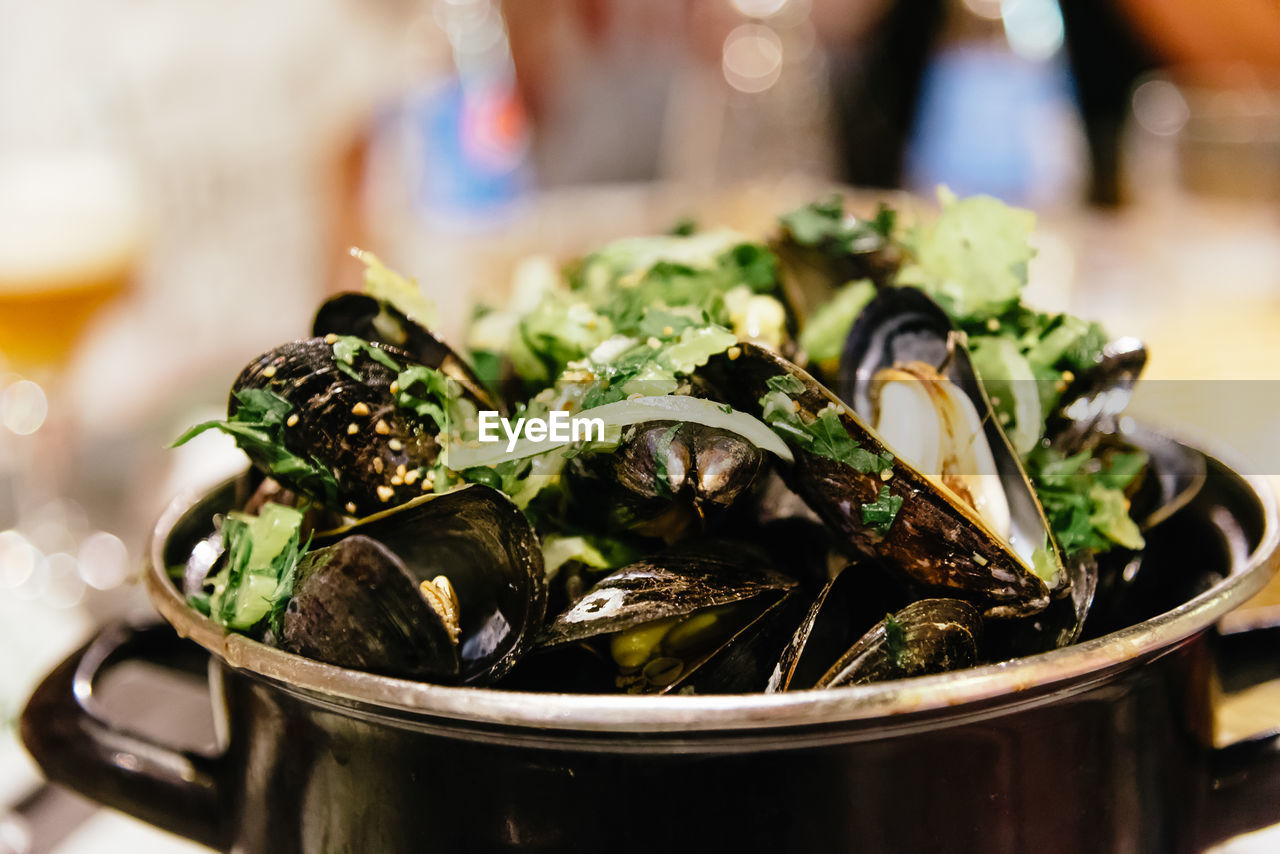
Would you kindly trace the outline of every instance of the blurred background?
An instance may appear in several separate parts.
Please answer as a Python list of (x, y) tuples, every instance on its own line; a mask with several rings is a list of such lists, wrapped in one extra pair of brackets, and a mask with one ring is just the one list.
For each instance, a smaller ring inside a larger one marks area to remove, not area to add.
[[(243, 466), (229, 438), (209, 433), (177, 451), (164, 448), (186, 425), (221, 413), (230, 379), (251, 356), (304, 332), (322, 295), (358, 283), (361, 268), (346, 252), (358, 244), (418, 281), (441, 306), (443, 332), (456, 339), (475, 301), (502, 302), (513, 267), (532, 252), (562, 257), (614, 236), (665, 229), (685, 215), (764, 232), (778, 213), (841, 184), (874, 199), (885, 191), (987, 193), (1036, 209), (1041, 220), (1029, 302), (1091, 316), (1150, 343), (1152, 380), (1230, 379), (1258, 384), (1259, 408), (1246, 416), (1213, 400), (1214, 383), (1165, 384), (1137, 407), (1234, 444), (1267, 475), (1280, 420), (1275, 400), (1280, 334), (1280, 5), (1268, 0), (766, 0), (186, 0), (0, 0), (0, 817), (0, 851), (186, 851), (187, 845), (44, 788), (13, 737), (12, 722), (34, 681), (106, 619), (148, 612), (135, 576), (153, 519), (176, 492), (203, 487)], [(173, 698), (200, 714), (199, 692)]]

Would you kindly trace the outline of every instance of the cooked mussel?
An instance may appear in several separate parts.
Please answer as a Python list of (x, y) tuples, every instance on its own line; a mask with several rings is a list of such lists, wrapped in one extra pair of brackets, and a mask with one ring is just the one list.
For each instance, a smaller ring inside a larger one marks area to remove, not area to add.
[(1090, 437), (1089, 444), (1097, 457), (1105, 464), (1111, 455), (1139, 453), (1146, 459), (1142, 469), (1124, 490), (1130, 501), (1130, 514), (1142, 530), (1149, 530), (1169, 518), (1189, 503), (1204, 485), (1206, 477), (1206, 462), (1203, 454), (1171, 438), (1133, 423), (1124, 423), (1111, 432), (1099, 432)]
[[(449, 610), (449, 596), (438, 593), (446, 585), (435, 581), (443, 577), (457, 598), (458, 680), (470, 684), (489, 684), (505, 676), (531, 646), (545, 616), (546, 590), (541, 550), (536, 536), (521, 511), (501, 492), (475, 483), (443, 494), (424, 496), (395, 509), (371, 516), (341, 530), (316, 536), (317, 544), (342, 543), (359, 536), (376, 542), (399, 560), (412, 581), (413, 595), (433, 600), (443, 611)], [(335, 592), (369, 599), (367, 593), (353, 586)], [(428, 581), (436, 590), (422, 588)], [(359, 625), (349, 627), (358, 634)]]
[[(822, 429), (839, 429), (840, 436), (827, 436), (872, 464), (856, 467), (810, 437), (809, 444), (793, 444), (796, 460), (787, 481), (854, 551), (873, 556), (920, 585), (973, 600), (990, 616), (1017, 616), (1038, 612), (1048, 604), (1048, 587), (1034, 570), (976, 511), (935, 478), (928, 476), (897, 455), (861, 418), (796, 365), (764, 349), (743, 344), (734, 358), (719, 357), (708, 363), (706, 373), (736, 408), (768, 418), (761, 402), (783, 378), (794, 391), (787, 394), (798, 418), (812, 426), (822, 420)], [(901, 503), (886, 526), (868, 521), (879, 504), (888, 503), (882, 496)]]
[(814, 688), (831, 688), (926, 675), (970, 667), (976, 663), (982, 626), (981, 615), (969, 604), (957, 599), (937, 598), (919, 600), (880, 621), (848, 650), (816, 681)]
[(485, 385), (468, 364), (447, 344), (389, 302), (362, 293), (348, 292), (333, 296), (320, 307), (313, 322), (313, 336), (320, 337), (328, 335), (350, 336), (391, 347), (409, 354), (419, 363), (441, 371), (455, 380), (472, 396), (485, 404), (484, 409), (500, 410), (499, 402), (492, 398)]
[(899, 609), (910, 600), (905, 588), (896, 584), (872, 562), (864, 559), (844, 568), (822, 588), (784, 649), (766, 686), (768, 693), (814, 688), (833, 663), (885, 615)]
[(285, 650), (336, 665), (400, 677), (434, 681), (454, 681), (460, 671), (455, 619), (439, 592), (447, 582), (427, 583), (431, 593), (424, 593), (419, 582), (391, 549), (368, 537), (353, 534), (330, 546), (310, 551), (298, 562), (292, 594), (282, 618), (278, 645)]
[[(349, 515), (362, 516), (406, 502), (430, 488), (431, 472), (440, 450), (436, 439), (440, 426), (400, 405), (392, 389), (402, 370), (417, 365), (407, 354), (374, 344), (354, 345), (343, 359), (335, 351), (335, 344), (356, 339), (313, 338), (284, 344), (258, 357), (241, 372), (234, 384), (227, 410), (232, 422), (239, 422), (241, 432), (271, 428), (282, 432), (285, 456), (276, 442), (237, 439), (253, 462), (282, 484)], [(269, 393), (263, 411), (246, 414), (256, 389)], [(288, 412), (271, 410), (277, 402)]]
[(573, 491), (579, 495), (597, 493), (603, 500), (578, 502), (616, 524), (671, 543), (700, 530), (707, 514), (727, 509), (751, 486), (763, 466), (763, 451), (738, 434), (692, 422), (654, 421), (627, 427), (617, 448), (611, 452), (581, 455), (570, 462), (569, 471)]
[(963, 336), (954, 330), (946, 312), (924, 293), (910, 287), (883, 290), (863, 311), (850, 332), (841, 362), (840, 393), (895, 452), (904, 456), (920, 470), (961, 498), (1017, 556), (1055, 589), (1070, 584), (1045, 515), (1016, 450), (1001, 427), (985, 389), (971, 363)]
[(1118, 419), (1131, 399), (1134, 386), (1146, 364), (1148, 355), (1145, 345), (1137, 338), (1123, 337), (1107, 343), (1090, 369), (1075, 378), (1064, 391), (1056, 410), (1047, 421), (1046, 434), (1055, 449), (1065, 454), (1072, 454), (1088, 446), (1096, 434), (1116, 432)]
[(777, 628), (797, 582), (773, 570), (762, 551), (741, 543), (708, 539), (645, 558), (604, 577), (569, 610), (556, 617), (541, 635), (540, 647), (551, 652), (584, 644), (609, 657), (618, 669), (617, 685), (632, 692), (665, 693), (686, 690), (705, 692), (760, 690), (786, 635)]
[(835, 196), (783, 217), (781, 231), (769, 245), (781, 262), (783, 292), (790, 311), (803, 325), (814, 308), (825, 303), (839, 287), (855, 280), (869, 279), (879, 287), (888, 285), (904, 261), (901, 247), (888, 236), (889, 222), (874, 220), (863, 220), (846, 213), (843, 199)]

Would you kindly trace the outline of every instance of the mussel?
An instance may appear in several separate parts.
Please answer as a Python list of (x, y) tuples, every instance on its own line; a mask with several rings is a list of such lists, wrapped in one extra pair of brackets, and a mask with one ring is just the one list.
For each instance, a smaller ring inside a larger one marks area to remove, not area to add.
[[(437, 643), (438, 630), (427, 624), (417, 601), (410, 606), (403, 597), (431, 602), (438, 613), (456, 612), (450, 621), (456, 632), (457, 680), (467, 684), (490, 684), (505, 676), (532, 645), (545, 617), (546, 589), (541, 550), (536, 535), (520, 510), (502, 492), (474, 483), (446, 493), (423, 496), (398, 508), (370, 516), (344, 529), (315, 535), (321, 554), (346, 555), (350, 540), (371, 541), (393, 558), (400, 571), (384, 560), (376, 571), (360, 569), (370, 577), (387, 579), (385, 591), (377, 593), (358, 584), (326, 582), (334, 570), (316, 569), (316, 577), (329, 586), (304, 583), (294, 591), (306, 614), (345, 614), (362, 622), (309, 628), (309, 637), (323, 636), (332, 648), (313, 641), (307, 654), (329, 661), (349, 655), (344, 646), (371, 626), (363, 623), (388, 620), (404, 626), (395, 609), (410, 609), (430, 633), (425, 641), (415, 632), (400, 639), (411, 647)], [(370, 559), (374, 550), (362, 544), (349, 561)], [(343, 578), (360, 576), (342, 567)], [(333, 597), (360, 600), (334, 603)], [(406, 583), (389, 580), (402, 574)], [(378, 607), (389, 611), (374, 617)], [(285, 640), (291, 633), (286, 621)]]
[[(821, 431), (838, 430), (838, 435), (824, 435), (826, 448), (810, 435), (809, 445), (794, 444), (796, 463), (787, 475), (788, 482), (854, 551), (875, 556), (880, 562), (922, 586), (975, 601), (988, 616), (1019, 616), (1039, 612), (1049, 603), (1048, 586), (1035, 570), (1036, 562), (1026, 560), (955, 492), (902, 459), (863, 419), (797, 366), (767, 350), (743, 343), (734, 358), (718, 357), (707, 364), (706, 374), (736, 408), (768, 418), (761, 401), (784, 381), (796, 417), (811, 428), (821, 420)], [(887, 525), (868, 521), (879, 505), (901, 501)], [(872, 463), (858, 468), (831, 452), (831, 441)], [(1042, 530), (1045, 538), (1033, 544), (1052, 562), (1055, 556), (1046, 521)]]
[(795, 601), (792, 592), (796, 582), (773, 569), (764, 553), (743, 543), (706, 539), (637, 561), (603, 578), (569, 610), (556, 617), (541, 634), (540, 648), (551, 653), (586, 644), (616, 665), (617, 685), (633, 692), (664, 693), (693, 690), (700, 693), (759, 690), (791, 628), (782, 616)]
[(1045, 430), (1052, 446), (1061, 453), (1072, 454), (1086, 447), (1097, 434), (1115, 432), (1120, 415), (1131, 400), (1134, 386), (1146, 364), (1148, 355), (1145, 345), (1137, 338), (1123, 337), (1107, 343), (1090, 369), (1079, 376), (1065, 389), (1056, 409), (1049, 417)]
[(702, 530), (706, 516), (727, 509), (753, 484), (765, 461), (761, 449), (737, 434), (693, 422), (653, 421), (627, 427), (617, 448), (611, 452), (582, 455), (571, 460), (568, 471), (572, 490), (579, 496), (600, 495), (601, 501), (579, 500), (579, 504), (604, 521), (671, 542)]
[(876, 567), (863, 565), (869, 562), (865, 560), (846, 566), (820, 590), (779, 658), (766, 686), (768, 693), (816, 687), (827, 670), (870, 629), (887, 614), (901, 609), (910, 599), (908, 592)]
[(769, 246), (781, 261), (783, 293), (790, 311), (803, 325), (814, 308), (825, 303), (840, 286), (855, 280), (869, 279), (879, 287), (887, 286), (903, 263), (902, 248), (886, 234), (890, 229), (886, 221), (862, 220), (845, 213), (843, 198), (835, 196), (782, 217), (782, 230)]
[(349, 292), (334, 295), (320, 307), (313, 322), (313, 336), (322, 337), (327, 335), (352, 336), (371, 342), (388, 346), (409, 354), (417, 363), (439, 370), (454, 379), (476, 400), (485, 404), (482, 408), (503, 411), (499, 401), (490, 395), (484, 383), (465, 360), (443, 341), (389, 302), (362, 293)]
[(919, 600), (880, 621), (827, 669), (815, 684), (815, 688), (830, 688), (925, 675), (970, 667), (976, 663), (983, 620), (972, 605), (957, 599), (938, 598)]
[[(234, 383), (227, 410), (239, 443), (256, 465), (287, 487), (318, 500), (335, 511), (361, 516), (401, 504), (429, 490), (434, 466), (440, 451), (436, 438), (442, 426), (399, 404), (393, 388), (404, 370), (420, 365), (407, 354), (376, 344), (356, 343), (340, 356), (335, 347), (357, 339), (312, 338), (284, 344), (258, 357), (242, 371)], [(267, 431), (280, 431), (280, 441)]]
[(282, 649), (332, 664), (394, 676), (432, 681), (453, 681), (460, 671), (455, 621), (451, 620), (450, 603), (433, 604), (449, 597), (437, 595), (448, 582), (428, 583), (435, 597), (423, 593), (417, 579), (390, 549), (369, 537), (353, 534), (330, 546), (307, 552), (297, 566), (292, 595), (286, 606), (277, 643)]
[(1055, 590), (1069, 583), (1045, 514), (1017, 453), (994, 414), (993, 406), (971, 363), (963, 336), (954, 330), (946, 312), (924, 293), (912, 288), (885, 289), (863, 311), (850, 332), (841, 364), (840, 393), (896, 452), (904, 455), (922, 471), (958, 496), (1031, 568)]

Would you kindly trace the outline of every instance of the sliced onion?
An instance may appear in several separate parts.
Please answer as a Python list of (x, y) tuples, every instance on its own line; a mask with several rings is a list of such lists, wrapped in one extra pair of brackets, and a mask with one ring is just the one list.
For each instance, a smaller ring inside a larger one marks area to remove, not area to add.
[[(768, 451), (790, 463), (794, 458), (789, 448), (766, 424), (751, 415), (732, 409), (726, 411), (724, 405), (712, 401), (685, 395), (643, 396), (615, 402), (576, 413), (573, 418), (601, 419), (606, 429), (662, 420), (690, 422), (735, 433), (763, 450)], [(503, 432), (499, 441), (488, 443), (449, 441), (447, 465), (456, 470), (479, 466), (491, 466), (540, 454), (571, 444), (572, 440), (562, 441), (519, 439), (511, 450), (507, 450), (508, 440)]]

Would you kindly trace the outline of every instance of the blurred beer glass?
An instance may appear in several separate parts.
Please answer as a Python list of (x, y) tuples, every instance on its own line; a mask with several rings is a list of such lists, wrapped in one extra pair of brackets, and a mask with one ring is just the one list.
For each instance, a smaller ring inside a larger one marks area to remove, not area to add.
[[(65, 392), (68, 367), (81, 338), (101, 309), (126, 290), (140, 265), (144, 241), (143, 213), (138, 181), (124, 161), (104, 146), (48, 146), (43, 150), (31, 145), (0, 149), (0, 589), (51, 609), (70, 609), (82, 599), (87, 586), (107, 588), (117, 585), (128, 571), (120, 558), (120, 541), (111, 534), (91, 531), (85, 510), (76, 502), (70, 476), (78, 451), (75, 399)], [(100, 573), (100, 553), (108, 553), (110, 568)]]
[(77, 341), (99, 310), (126, 289), (141, 257), (143, 229), (137, 187), (124, 166), (103, 153), (72, 152), (63, 154), (12, 155), (0, 160), (0, 290), (0, 353), (12, 370), (36, 381), (49, 379), (65, 367)]

